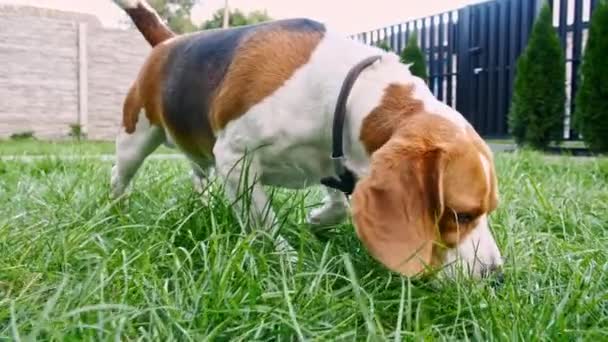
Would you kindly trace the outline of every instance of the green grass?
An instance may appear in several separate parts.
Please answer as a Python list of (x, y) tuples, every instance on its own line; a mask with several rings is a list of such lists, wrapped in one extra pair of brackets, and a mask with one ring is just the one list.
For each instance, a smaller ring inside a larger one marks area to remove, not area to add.
[[(54, 154), (61, 155), (70, 155), (91, 154), (95, 155), (106, 154), (113, 154), (115, 150), (115, 146), (113, 142), (107, 141), (98, 141), (84, 140), (80, 141), (72, 140), (64, 140), (42, 141), (34, 139), (18, 139), (14, 140), (0, 140), (0, 156), (14, 156), (29, 155), (33, 156)], [(585, 148), (584, 142), (576, 141), (564, 141), (560, 146), (568, 148)], [(507, 139), (489, 139), (488, 142), (495, 145), (515, 145), (514, 141)], [(171, 154), (176, 153), (176, 150), (161, 146), (154, 154)]]
[(302, 222), (308, 206), (316, 204), (320, 193), (278, 191), (274, 206), (285, 218), (284, 232), (300, 254), (298, 264), (290, 264), (274, 253), (263, 233), (243, 231), (220, 193), (214, 189), (206, 205), (191, 191), (187, 164), (179, 160), (150, 160), (142, 169), (129, 200), (115, 204), (108, 200), (108, 178), (111, 163), (91, 160), (63, 160), (55, 158), (30, 161), (0, 161), (0, 339), (75, 340), (246, 340), (295, 340), (299, 338), (319, 340), (412, 340), (416, 339), (435, 340), (471, 339), (480, 340), (607, 340), (608, 331), (608, 159), (580, 162), (570, 159), (545, 161), (540, 155), (526, 152), (497, 156), (502, 202), (491, 223), (506, 260), (504, 285), (495, 289), (489, 281), (409, 280), (387, 272), (368, 256), (348, 223), (335, 228), (325, 239), (317, 239)]
[[(585, 142), (578, 140), (566, 140), (556, 144), (552, 143), (548, 145), (551, 147), (574, 148), (586, 148)], [(486, 139), (486, 142), (497, 145), (517, 145), (513, 139)]]
[[(95, 155), (106, 154), (113, 154), (115, 150), (115, 146), (113, 142), (106, 141), (72, 140), (40, 141), (35, 139), (18, 139), (14, 140), (0, 140), (0, 156), (14, 156), (31, 155), (31, 156), (55, 154), (60, 155), (74, 155), (91, 154)], [(161, 154), (166, 154), (175, 153), (175, 151), (162, 146), (154, 153)]]

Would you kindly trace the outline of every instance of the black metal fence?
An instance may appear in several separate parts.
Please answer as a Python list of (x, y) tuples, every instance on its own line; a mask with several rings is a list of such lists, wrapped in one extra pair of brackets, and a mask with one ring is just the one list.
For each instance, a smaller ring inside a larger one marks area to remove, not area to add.
[[(435, 15), (358, 34), (352, 37), (369, 44), (387, 43), (396, 53), (403, 50), (412, 34), (416, 34), (420, 45), (426, 55), (429, 75), (429, 86), (438, 98), (460, 111), (484, 137), (508, 137), (507, 119), (512, 96), (516, 62), (519, 56), (525, 48), (536, 16), (545, 0), (494, 0)], [(577, 77), (591, 14), (598, 0), (548, 0), (553, 10), (554, 22), (565, 50), (567, 77), (566, 129), (563, 136), (575, 139), (576, 135), (570, 128), (570, 114), (574, 109), (573, 99), (578, 86)]]

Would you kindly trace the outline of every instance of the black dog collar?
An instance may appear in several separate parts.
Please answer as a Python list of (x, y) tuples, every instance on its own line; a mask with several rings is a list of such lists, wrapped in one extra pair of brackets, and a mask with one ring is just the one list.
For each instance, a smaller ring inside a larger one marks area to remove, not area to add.
[(361, 72), (381, 58), (381, 56), (372, 56), (363, 60), (353, 67), (348, 73), (342, 85), (338, 98), (334, 114), (334, 118), (332, 130), (332, 153), (331, 157), (334, 163), (336, 177), (326, 177), (320, 180), (322, 184), (330, 188), (339, 190), (347, 195), (351, 195), (354, 190), (357, 181), (356, 177), (352, 171), (345, 167), (344, 163), (343, 136), (343, 131), (346, 112), (346, 104), (350, 93), (357, 79)]

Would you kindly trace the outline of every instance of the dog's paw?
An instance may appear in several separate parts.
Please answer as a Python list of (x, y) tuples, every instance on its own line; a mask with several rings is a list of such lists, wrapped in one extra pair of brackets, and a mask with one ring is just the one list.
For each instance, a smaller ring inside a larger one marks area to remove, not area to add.
[(192, 171), (191, 170), (190, 176), (192, 184), (192, 186), (195, 192), (200, 195), (203, 195), (207, 187), (207, 183), (205, 178), (199, 176), (196, 172)]
[(275, 247), (278, 253), (284, 257), (286, 261), (293, 265), (297, 264), (298, 260), (298, 253), (285, 238), (279, 235), (275, 242)]
[(347, 209), (343, 204), (339, 203), (332, 202), (330, 203), (325, 203), (322, 207), (311, 210), (307, 218), (307, 222), (312, 225), (317, 226), (325, 226), (336, 225), (344, 221), (347, 216)]
[(112, 200), (117, 199), (123, 195), (125, 191), (125, 187), (124, 183), (119, 175), (118, 171), (117, 166), (113, 166), (111, 171), (110, 186), (110, 196)]

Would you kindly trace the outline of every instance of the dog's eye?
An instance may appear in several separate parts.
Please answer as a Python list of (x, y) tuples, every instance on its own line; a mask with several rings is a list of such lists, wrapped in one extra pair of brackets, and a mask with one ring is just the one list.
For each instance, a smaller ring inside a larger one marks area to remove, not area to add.
[(473, 215), (466, 213), (457, 213), (456, 216), (457, 222), (460, 224), (468, 224), (472, 222), (474, 218)]

